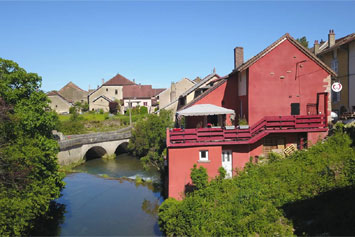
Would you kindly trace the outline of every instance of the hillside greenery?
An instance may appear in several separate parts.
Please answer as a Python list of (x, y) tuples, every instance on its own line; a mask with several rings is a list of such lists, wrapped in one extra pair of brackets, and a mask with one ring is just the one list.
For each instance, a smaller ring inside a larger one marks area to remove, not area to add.
[(46, 94), (39, 89), (41, 85), (41, 77), (34, 73), (29, 73), (12, 61), (0, 59), (0, 171), (0, 236), (26, 235), (33, 224), (35, 219), (47, 212), (50, 202), (54, 199), (59, 197), (60, 191), (64, 185), (62, 181), (64, 175), (58, 171), (58, 167), (56, 155), (58, 151), (58, 144), (52, 137), (51, 131), (55, 128), (57, 118), (56, 114), (50, 111)]
[(164, 201), (159, 210), (159, 224), (162, 230), (169, 236), (175, 235), (180, 236), (250, 236), (320, 235), (355, 235), (355, 206), (354, 202), (355, 186), (355, 153), (351, 145), (351, 139), (340, 130), (325, 141), (317, 144), (306, 150), (299, 151), (287, 158), (274, 160), (261, 164), (249, 164), (232, 179), (224, 179), (218, 178), (208, 182), (204, 174), (204, 170), (193, 168), (191, 177), (197, 188), (192, 193), (188, 193), (185, 199), (181, 201), (170, 198)]

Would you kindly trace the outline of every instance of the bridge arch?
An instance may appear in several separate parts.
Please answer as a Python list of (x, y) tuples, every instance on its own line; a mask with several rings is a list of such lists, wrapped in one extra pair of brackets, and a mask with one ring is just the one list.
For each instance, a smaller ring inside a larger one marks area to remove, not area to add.
[(116, 156), (117, 155), (125, 153), (129, 152), (128, 151), (128, 142), (124, 142), (120, 143), (117, 147), (115, 151)]
[(103, 156), (107, 154), (107, 152), (103, 147), (99, 146), (94, 146), (90, 148), (86, 151), (86, 152), (84, 156), (85, 161), (86, 160), (90, 160), (98, 158), (102, 158)]

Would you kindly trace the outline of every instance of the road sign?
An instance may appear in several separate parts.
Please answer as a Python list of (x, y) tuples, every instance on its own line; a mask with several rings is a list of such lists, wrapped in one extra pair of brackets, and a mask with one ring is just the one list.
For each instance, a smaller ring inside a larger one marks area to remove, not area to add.
[(342, 84), (339, 82), (334, 82), (332, 85), (332, 90), (335, 92), (340, 92), (342, 89)]

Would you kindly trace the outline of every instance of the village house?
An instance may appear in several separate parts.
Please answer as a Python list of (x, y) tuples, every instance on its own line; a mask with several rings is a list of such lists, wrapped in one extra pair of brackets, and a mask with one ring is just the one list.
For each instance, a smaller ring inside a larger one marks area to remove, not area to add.
[(87, 102), (87, 98), (88, 92), (82, 89), (76, 85), (72, 82), (69, 82), (63, 87), (58, 91), (52, 91), (48, 93), (47, 94), (47, 95), (51, 101), (50, 103), (50, 107), (58, 113), (69, 113), (69, 109), (77, 102), (83, 103)]
[(177, 100), (181, 94), (188, 90), (190, 88), (194, 85), (195, 85), (195, 82), (187, 78), (184, 78), (177, 82), (172, 82), (170, 87), (158, 94), (159, 98), (159, 107), (160, 109), (173, 110), (175, 113), (177, 109)]
[(49, 105), (51, 109), (55, 111), (59, 114), (64, 114), (69, 113), (70, 107), (74, 106), (73, 105), (73, 103), (64, 98), (61, 94), (58, 93), (58, 91), (51, 91), (47, 93), (47, 97), (51, 100), (50, 101)]
[(333, 111), (340, 115), (344, 114), (346, 112), (350, 112), (355, 113), (355, 33), (353, 33), (335, 40), (335, 35), (334, 30), (330, 30), (328, 36), (328, 40), (320, 43), (316, 40), (314, 44), (313, 51), (324, 63), (330, 67), (337, 73), (337, 77), (333, 77), (332, 83), (336, 82), (340, 82), (342, 86), (342, 90), (339, 92), (334, 92), (332, 89), (332, 107)]
[[(180, 91), (173, 89), (179, 84), (177, 83), (172, 84), (170, 91), (173, 96), (171, 96), (170, 103), (164, 103), (166, 96), (164, 92), (160, 94), (160, 103), (166, 106), (159, 106), (159, 109), (171, 110), (175, 114), (177, 110), (178, 110), (184, 106), (209, 89), (220, 77), (215, 71), (215, 68), (212, 73), (206, 76), (205, 78), (194, 81), (188, 81), (192, 82), (192, 86), (187, 89), (183, 90), (185, 87), (181, 87)], [(188, 85), (186, 82), (184, 85)], [(187, 80), (189, 79), (184, 79)], [(175, 116), (174, 119), (175, 121)]]
[(183, 198), (186, 190), (191, 186), (190, 171), (194, 164), (205, 167), (210, 177), (218, 176), (218, 168), (223, 167), (226, 171), (228, 177), (232, 177), (238, 169), (242, 169), (251, 157), (255, 163), (262, 157), (266, 156), (272, 151), (288, 154), (296, 149), (301, 149), (316, 142), (327, 135), (331, 109), (330, 96), (330, 87), (331, 77), (335, 77), (336, 73), (288, 34), (286, 34), (257, 55), (245, 62), (243, 58), (243, 48), (239, 47), (235, 48), (234, 70), (227, 76), (219, 79), (206, 91), (178, 110), (177, 115), (179, 121), (184, 121), (185, 129), (178, 128), (167, 130), (168, 196), (179, 199)]
[(132, 107), (140, 106), (144, 106), (148, 107), (148, 111), (152, 111), (152, 106), (156, 106), (157, 102), (156, 95), (166, 89), (153, 89), (151, 85), (143, 85), (137, 84), (121, 75), (118, 74), (105, 83), (104, 80), (102, 85), (88, 95), (89, 106), (89, 110), (92, 111), (102, 110), (105, 112), (109, 112), (109, 104), (112, 102), (116, 102), (122, 104), (121, 112), (126, 111), (128, 108), (130, 101)]

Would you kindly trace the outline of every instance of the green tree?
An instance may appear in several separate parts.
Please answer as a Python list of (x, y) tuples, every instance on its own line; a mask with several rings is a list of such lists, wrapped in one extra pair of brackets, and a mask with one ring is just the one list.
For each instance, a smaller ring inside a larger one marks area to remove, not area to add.
[(296, 39), (301, 45), (307, 48), (308, 48), (309, 42), (307, 40), (306, 36), (302, 36), (304, 37), (298, 38)]
[(197, 189), (201, 189), (206, 187), (208, 184), (208, 176), (206, 168), (205, 168), (202, 166), (201, 165), (198, 169), (196, 164), (195, 163), (192, 169), (191, 168), (191, 173), (190, 175), (192, 182), (196, 187)]
[(41, 77), (34, 73), (28, 73), (14, 62), (9, 60), (0, 59), (0, 94), (2, 111), (0, 131), (0, 210), (0, 235), (24, 235), (32, 225), (35, 218), (45, 213), (48, 209), (50, 201), (59, 197), (60, 191), (64, 185), (62, 181), (63, 175), (59, 170), (56, 155), (58, 151), (58, 144), (52, 138), (52, 131), (55, 127), (58, 118), (55, 112), (51, 112), (48, 105), (49, 101), (45, 93), (40, 90), (41, 82)]
[(137, 122), (132, 130), (132, 136), (129, 142), (128, 148), (133, 155), (140, 157), (143, 164), (145, 168), (152, 166), (161, 171), (164, 167), (164, 156), (166, 156), (166, 129), (173, 125), (171, 113), (172, 112), (168, 111), (162, 110), (159, 115), (155, 114), (150, 114), (143, 120)]

